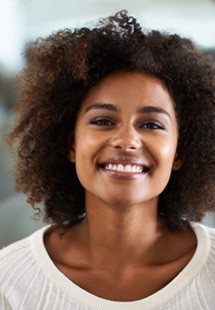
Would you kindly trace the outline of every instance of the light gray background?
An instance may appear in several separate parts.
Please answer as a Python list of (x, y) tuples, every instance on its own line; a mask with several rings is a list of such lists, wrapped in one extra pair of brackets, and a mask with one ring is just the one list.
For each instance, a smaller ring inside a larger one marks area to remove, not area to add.
[[(71, 28), (85, 25), (90, 26), (92, 22), (101, 17), (105, 17), (122, 9), (127, 9), (131, 15), (136, 16), (143, 27), (176, 32), (192, 39), (198, 44), (200, 48), (214, 50), (215, 48), (215, 2), (207, 0), (134, 0), (126, 1), (112, 0), (0, 0), (0, 74), (4, 74), (5, 78), (12, 77), (22, 68), (24, 62), (21, 55), (25, 44), (28, 40), (33, 40), (39, 36), (43, 37), (48, 35), (53, 31), (67, 27)], [(8, 244), (26, 236), (43, 225), (41, 221), (35, 222), (33, 219), (33, 212), (30, 206), (26, 202), (26, 198), (19, 194), (15, 193), (15, 187), (13, 179), (13, 162), (9, 155), (4, 141), (5, 135), (11, 127), (13, 122), (14, 116), (10, 109), (5, 108), (3, 99), (0, 92), (0, 248)], [(214, 215), (208, 215), (205, 220), (208, 225), (215, 226)]]

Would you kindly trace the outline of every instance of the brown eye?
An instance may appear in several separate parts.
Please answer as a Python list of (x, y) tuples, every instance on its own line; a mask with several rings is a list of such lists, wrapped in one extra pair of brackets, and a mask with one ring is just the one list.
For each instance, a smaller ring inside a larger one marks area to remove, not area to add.
[(99, 126), (112, 126), (114, 125), (113, 121), (110, 120), (106, 118), (101, 118), (93, 120), (89, 123), (91, 124)]
[(153, 121), (149, 121), (145, 123), (140, 127), (143, 128), (155, 130), (165, 130), (165, 126), (162, 124), (158, 122)]

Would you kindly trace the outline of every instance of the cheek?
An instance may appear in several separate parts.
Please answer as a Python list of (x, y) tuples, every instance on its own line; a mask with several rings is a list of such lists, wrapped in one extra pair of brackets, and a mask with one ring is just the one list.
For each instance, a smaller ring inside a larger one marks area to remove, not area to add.
[(164, 144), (162, 149), (161, 150), (161, 156), (165, 161), (165, 159), (171, 162), (175, 159), (174, 158), (176, 150), (176, 146), (174, 144), (170, 145), (172, 144), (166, 144), (168, 143)]
[(158, 165), (162, 165), (163, 164), (166, 166), (171, 165), (171, 167), (174, 160), (176, 149), (176, 141), (172, 140), (171, 141), (164, 139), (159, 141), (154, 142), (152, 146), (151, 147), (151, 153)]
[(83, 129), (83, 127), (76, 131), (75, 139), (76, 143), (75, 144), (75, 148), (76, 160), (79, 160), (79, 158), (85, 158), (85, 160), (90, 161), (88, 160), (92, 161), (94, 157), (95, 158), (100, 155), (100, 151), (105, 147), (106, 147), (108, 140), (109, 139), (107, 134), (105, 134), (102, 132), (90, 129)]
[(77, 172), (79, 172), (83, 174), (84, 172), (88, 173), (89, 169), (93, 170), (96, 166), (96, 162), (102, 143), (101, 139), (96, 135), (92, 135), (89, 131), (85, 130), (79, 131), (78, 130), (75, 138), (77, 142), (75, 144), (75, 159)]
[(78, 179), (82, 186), (86, 189), (92, 180), (92, 168), (89, 164), (89, 161), (86, 161), (86, 158), (83, 156), (77, 156), (77, 159), (75, 163), (76, 172)]
[(163, 140), (162, 144), (157, 145), (159, 144), (154, 145), (153, 152), (155, 163), (155, 171), (154, 169), (155, 174), (151, 174), (157, 177), (154, 180), (154, 188), (156, 188), (159, 193), (159, 194), (164, 190), (168, 183), (173, 169), (173, 164), (176, 150), (176, 146), (173, 140), (172, 144), (166, 141), (164, 142)]

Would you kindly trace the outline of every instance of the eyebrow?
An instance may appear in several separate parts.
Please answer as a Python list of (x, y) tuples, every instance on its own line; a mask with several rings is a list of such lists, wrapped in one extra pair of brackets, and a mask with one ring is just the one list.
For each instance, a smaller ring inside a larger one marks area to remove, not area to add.
[[(85, 113), (91, 110), (98, 109), (106, 110), (116, 112), (118, 112), (118, 110), (117, 106), (109, 103), (96, 103), (91, 105), (86, 108)], [(137, 110), (138, 113), (159, 113), (167, 115), (170, 119), (171, 118), (170, 114), (167, 111), (160, 107), (156, 106), (144, 106), (146, 107), (141, 107), (138, 109)]]
[(139, 110), (138, 108), (138, 113), (153, 113), (153, 112), (157, 113), (161, 113), (166, 115), (170, 118), (171, 118), (170, 114), (167, 111), (160, 107), (156, 106), (147, 106), (143, 107), (142, 106)]
[(118, 112), (117, 106), (113, 105), (114, 104), (104, 103), (96, 103), (94, 104), (93, 104), (87, 107), (85, 111), (85, 113), (89, 111), (90, 110), (97, 109), (101, 109), (111, 111)]

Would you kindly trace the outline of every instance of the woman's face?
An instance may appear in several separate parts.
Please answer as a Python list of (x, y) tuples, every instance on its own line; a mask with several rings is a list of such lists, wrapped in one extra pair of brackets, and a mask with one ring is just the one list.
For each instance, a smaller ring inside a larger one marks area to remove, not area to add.
[(75, 162), (77, 175), (86, 192), (86, 198), (91, 198), (95, 201), (118, 206), (126, 206), (156, 202), (160, 193), (164, 190), (168, 182), (172, 171), (180, 168), (181, 162), (177, 155), (177, 121), (172, 99), (165, 85), (157, 78), (140, 73), (130, 72), (116, 72), (107, 76), (91, 89), (85, 98), (78, 114), (75, 132), (75, 139), (73, 147), (70, 152), (70, 160)]

